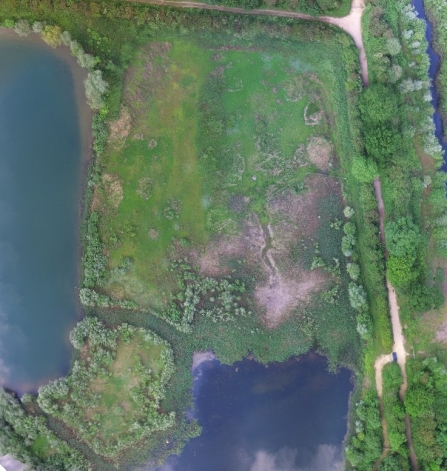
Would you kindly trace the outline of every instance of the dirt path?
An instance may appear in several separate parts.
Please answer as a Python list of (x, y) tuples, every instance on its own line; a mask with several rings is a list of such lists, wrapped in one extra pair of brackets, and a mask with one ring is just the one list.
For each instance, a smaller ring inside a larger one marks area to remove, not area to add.
[[(386, 283), (388, 291), (389, 302), (393, 336), (393, 350), (397, 355), (397, 362), (401, 369), (403, 381), (399, 393), (400, 399), (404, 402), (405, 394), (407, 388), (406, 359), (408, 354), (405, 349), (405, 339), (403, 333), (399, 315), (399, 307), (395, 290), (387, 278)], [(380, 465), (380, 461), (386, 456), (389, 450), (389, 442), (387, 428), (384, 415), (382, 396), (383, 388), (382, 372), (385, 365), (393, 361), (391, 353), (377, 358), (374, 365), (375, 371), (376, 386), (380, 402), (381, 419), (382, 423), (384, 439), (384, 448), (381, 459), (376, 464), (375, 470)], [(380, 181), (377, 177), (374, 181), (374, 187), (378, 205), (379, 219), (379, 228), (381, 240), (384, 245), (385, 259), (388, 257), (384, 229), (385, 213)], [(405, 418), (406, 430), (406, 434), (413, 471), (418, 471), (417, 459), (414, 451), (411, 434), (411, 426), (408, 414)]]
[(211, 10), (232, 13), (247, 15), (257, 15), (283, 17), (325, 22), (339, 27), (348, 33), (353, 39), (359, 51), (359, 57), (361, 68), (361, 73), (363, 84), (368, 86), (368, 73), (366, 56), (362, 38), (361, 19), (365, 7), (364, 0), (352, 0), (351, 9), (349, 15), (341, 18), (330, 17), (326, 16), (316, 17), (296, 12), (267, 9), (259, 9), (247, 10), (242, 8), (221, 6), (222, 5), (213, 5), (197, 2), (166, 0), (127, 0), (136, 3), (140, 3), (163, 6), (182, 8)]

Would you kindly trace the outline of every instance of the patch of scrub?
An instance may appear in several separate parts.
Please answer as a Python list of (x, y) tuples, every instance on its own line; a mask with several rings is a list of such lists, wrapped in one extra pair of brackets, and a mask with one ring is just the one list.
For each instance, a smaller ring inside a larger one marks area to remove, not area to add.
[(73, 365), (70, 375), (65, 378), (54, 381), (39, 389), (38, 403), (42, 410), (61, 420), (70, 427), (79, 439), (85, 442), (98, 454), (108, 458), (115, 458), (124, 450), (157, 431), (168, 429), (175, 424), (175, 414), (160, 412), (160, 402), (164, 397), (166, 385), (174, 370), (173, 354), (169, 344), (150, 331), (137, 328), (124, 324), (112, 330), (108, 329), (95, 318), (89, 317), (80, 322), (70, 334), (71, 342), (80, 355)]

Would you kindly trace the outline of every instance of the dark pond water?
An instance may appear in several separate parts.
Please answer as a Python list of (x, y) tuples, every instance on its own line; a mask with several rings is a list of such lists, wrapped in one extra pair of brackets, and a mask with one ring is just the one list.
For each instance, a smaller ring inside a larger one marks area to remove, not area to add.
[(347, 430), (348, 399), (352, 388), (350, 371), (342, 368), (337, 375), (327, 373), (327, 361), (321, 356), (311, 353), (283, 363), (272, 363), (267, 367), (252, 360), (245, 360), (230, 366), (221, 364), (216, 360), (203, 362), (193, 370), (194, 378), (195, 415), (203, 429), (202, 434), (188, 443), (180, 457), (171, 457), (163, 468), (157, 471), (338, 471), (343, 469), (342, 443)]
[(444, 163), (442, 169), (447, 172), (447, 142), (443, 140), (443, 125), (440, 112), (439, 111), (439, 94), (435, 84), (436, 76), (440, 66), (440, 57), (434, 50), (432, 46), (433, 35), (432, 26), (426, 17), (423, 0), (413, 0), (413, 4), (420, 18), (424, 20), (426, 24), (426, 38), (428, 43), (427, 54), (429, 55), (430, 61), (429, 74), (431, 81), (432, 104), (435, 110), (433, 117), (433, 119), (435, 126), (435, 134), (444, 151)]
[(68, 333), (80, 314), (75, 286), (78, 282), (79, 238), (79, 211), (82, 169), (82, 142), (74, 83), (70, 67), (67, 62), (42, 43), (5, 36), (0, 34), (0, 383), (21, 392), (35, 390), (38, 385), (67, 372), (70, 359)]

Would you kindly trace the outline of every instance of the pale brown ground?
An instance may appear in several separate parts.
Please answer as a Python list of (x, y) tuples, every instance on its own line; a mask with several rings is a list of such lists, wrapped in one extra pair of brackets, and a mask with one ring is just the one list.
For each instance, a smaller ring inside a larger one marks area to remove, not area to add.
[(320, 137), (311, 136), (308, 141), (307, 146), (307, 154), (309, 161), (315, 165), (319, 169), (325, 171), (329, 169), (334, 153), (334, 149), (332, 143), (324, 138)]
[(117, 209), (121, 203), (123, 199), (123, 192), (122, 183), (118, 175), (106, 173), (104, 173), (101, 178), (101, 183), (104, 190), (107, 201), (112, 208)]
[(130, 132), (132, 124), (131, 116), (127, 107), (123, 106), (121, 109), (119, 117), (117, 120), (111, 122), (109, 126), (109, 142), (114, 148), (119, 149), (123, 147), (126, 140)]
[(314, 294), (322, 290), (330, 278), (329, 274), (319, 269), (311, 271), (304, 269), (300, 261), (294, 262), (290, 257), (291, 248), (300, 240), (306, 241), (302, 250), (314, 250), (311, 241), (319, 227), (318, 206), (320, 200), (335, 194), (341, 196), (341, 190), (338, 182), (323, 175), (312, 174), (307, 178), (305, 183), (307, 190), (301, 194), (294, 194), (287, 192), (277, 195), (269, 201), (267, 208), (272, 222), (267, 226), (262, 226), (257, 216), (251, 212), (244, 220), (241, 233), (237, 235), (218, 235), (210, 242), (201, 254), (194, 254), (193, 259), (198, 263), (201, 274), (207, 276), (221, 276), (231, 274), (231, 269), (227, 262), (231, 260), (240, 259), (256, 273), (257, 288), (255, 290), (255, 301), (266, 325), (273, 328), (288, 317), (297, 308), (303, 308), (310, 303)]

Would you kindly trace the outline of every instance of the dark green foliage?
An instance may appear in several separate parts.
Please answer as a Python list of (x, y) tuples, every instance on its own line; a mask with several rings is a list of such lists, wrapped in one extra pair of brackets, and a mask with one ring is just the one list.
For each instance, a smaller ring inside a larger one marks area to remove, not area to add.
[(410, 305), (413, 310), (418, 313), (422, 313), (430, 310), (437, 309), (443, 305), (444, 301), (444, 295), (441, 289), (438, 285), (426, 285), (416, 284), (411, 287), (409, 302)]
[(408, 469), (408, 448), (405, 433), (405, 408), (399, 397), (399, 391), (402, 384), (402, 376), (400, 366), (396, 363), (392, 363), (385, 366), (382, 373), (383, 383), (383, 395), (384, 413), (387, 426), (388, 435), (391, 451), (407, 459), (407, 467), (401, 470)]
[(379, 413), (379, 403), (376, 394), (371, 390), (366, 390), (363, 400), (356, 404), (354, 411), (356, 417), (355, 424), (355, 433), (352, 431), (352, 437), (346, 449), (346, 457), (355, 469), (362, 471), (370, 471), (382, 452), (382, 430)]
[(83, 237), (84, 241), (83, 268), (83, 285), (87, 288), (92, 288), (96, 286), (101, 285), (105, 278), (107, 259), (104, 253), (104, 247), (100, 239), (98, 228), (98, 215), (96, 212), (92, 212), (87, 220), (85, 233)]
[(101, 154), (105, 149), (107, 144), (108, 134), (108, 128), (106, 123), (103, 117), (100, 113), (96, 113), (93, 117), (92, 127), (93, 137), (94, 138), (93, 145), (94, 150), (97, 154)]
[(387, 223), (385, 229), (387, 248), (391, 254), (397, 257), (406, 257), (415, 259), (418, 248), (422, 240), (419, 227), (415, 225), (409, 216), (405, 217), (402, 217), (394, 221)]
[(393, 454), (389, 454), (381, 463), (380, 466), (379, 471), (402, 471), (409, 470), (408, 458)]
[(419, 469), (423, 471), (442, 470), (447, 466), (447, 372), (444, 366), (434, 358), (428, 358), (424, 360), (413, 360), (408, 363), (409, 379), (409, 384), (405, 399), (406, 412), (410, 415), (414, 448), (418, 459)]
[(309, 14), (315, 15), (330, 14), (334, 16), (345, 16), (349, 11), (349, 3), (345, 0), (300, 0), (296, 1), (290, 0), (206, 0), (205, 3), (216, 5), (223, 5), (248, 9), (253, 9), (262, 7), (272, 9), (279, 9), (293, 11), (298, 11)]
[(38, 471), (67, 471), (76, 470), (83, 471), (88, 469), (88, 464), (79, 452), (60, 439), (48, 429), (44, 418), (25, 411), (23, 404), (13, 395), (0, 388), (0, 455), (10, 454), (31, 469)]
[(359, 103), (359, 107), (363, 121), (366, 123), (375, 123), (388, 122), (397, 115), (398, 108), (396, 98), (396, 93), (391, 88), (379, 83), (373, 83), (360, 94)]
[(352, 162), (352, 166), (351, 170), (353, 175), (359, 182), (364, 183), (371, 183), (374, 179), (378, 177), (378, 168), (376, 162), (372, 158), (368, 158), (360, 155), (355, 155)]
[(372, 124), (368, 127), (368, 123), (364, 121), (365, 125), (365, 148), (369, 156), (375, 159), (378, 163), (383, 163), (398, 150), (400, 142), (399, 136), (395, 130), (387, 124)]

